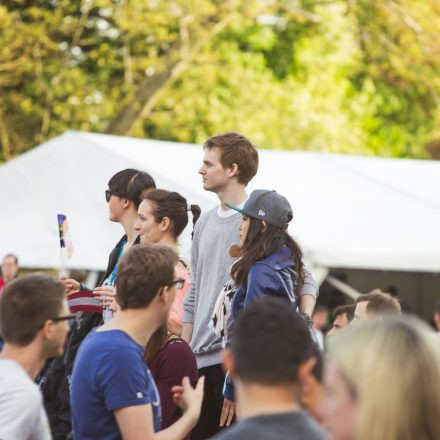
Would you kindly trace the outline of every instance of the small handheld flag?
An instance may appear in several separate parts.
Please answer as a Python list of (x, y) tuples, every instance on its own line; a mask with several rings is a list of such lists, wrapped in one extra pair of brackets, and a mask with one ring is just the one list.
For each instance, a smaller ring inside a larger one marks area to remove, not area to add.
[(65, 271), (64, 252), (66, 255), (70, 259), (73, 253), (73, 246), (72, 242), (68, 233), (68, 226), (67, 217), (61, 213), (57, 215), (58, 224), (58, 228), (60, 241), (61, 259), (61, 275), (65, 275)]

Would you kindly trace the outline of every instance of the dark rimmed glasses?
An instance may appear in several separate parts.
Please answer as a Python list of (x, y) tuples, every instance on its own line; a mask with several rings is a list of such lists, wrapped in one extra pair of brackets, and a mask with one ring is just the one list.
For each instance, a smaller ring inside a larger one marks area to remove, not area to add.
[(50, 318), (51, 320), (55, 322), (64, 321), (64, 320), (68, 321), (69, 326), (72, 327), (74, 324), (79, 322), (78, 318), (77, 318), (76, 314), (71, 314), (67, 315), (53, 318)]
[(185, 281), (183, 278), (178, 278), (167, 284), (165, 285), (169, 287), (176, 285), (177, 290), (178, 289), (182, 289), (184, 285)]

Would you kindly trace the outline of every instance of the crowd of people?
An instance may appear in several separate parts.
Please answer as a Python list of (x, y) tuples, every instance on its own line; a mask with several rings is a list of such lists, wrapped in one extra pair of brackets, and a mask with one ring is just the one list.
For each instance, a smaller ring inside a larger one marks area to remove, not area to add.
[[(436, 415), (440, 409), (440, 394), (436, 389), (440, 374), (440, 340), (434, 332), (417, 320), (403, 315), (398, 300), (378, 289), (360, 296), (355, 303), (335, 308), (333, 325), (325, 337), (323, 331), (329, 311), (324, 307), (315, 307), (319, 288), (304, 263), (301, 248), (287, 230), (294, 215), (289, 200), (270, 188), (246, 193), (246, 187), (258, 171), (258, 150), (247, 138), (234, 132), (212, 136), (204, 143), (202, 165), (199, 171), (204, 189), (218, 195), (219, 205), (205, 213), (174, 190), (156, 188), (153, 177), (141, 170), (124, 169), (110, 178), (105, 194), (110, 221), (120, 223), (125, 233), (110, 254), (107, 270), (97, 287), (89, 287), (74, 277), (53, 278), (40, 273), (17, 277), (18, 259), (11, 253), (4, 258), (0, 288), (0, 334), (5, 343), (0, 355), (0, 439), (244, 439), (304, 439), (367, 440), (436, 439), (440, 428)], [(178, 239), (192, 217), (193, 228), (191, 262), (179, 257)]]

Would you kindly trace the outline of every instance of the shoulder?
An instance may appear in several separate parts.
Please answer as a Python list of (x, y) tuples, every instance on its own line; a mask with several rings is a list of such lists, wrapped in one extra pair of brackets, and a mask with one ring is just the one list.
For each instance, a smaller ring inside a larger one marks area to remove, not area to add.
[(1, 411), (2, 412), (8, 409), (14, 411), (20, 412), (22, 418), (23, 414), (27, 416), (39, 412), (42, 406), (42, 397), (38, 386), (26, 377), (12, 376), (7, 382), (1, 383), (2, 389), (1, 395), (2, 394), (8, 402), (8, 408), (2, 408)]

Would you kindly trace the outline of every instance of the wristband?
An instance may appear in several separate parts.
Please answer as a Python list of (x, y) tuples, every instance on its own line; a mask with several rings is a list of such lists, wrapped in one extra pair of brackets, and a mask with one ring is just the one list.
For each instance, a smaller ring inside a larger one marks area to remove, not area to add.
[(304, 312), (300, 312), (300, 314), (305, 321), (307, 326), (309, 329), (312, 328), (313, 323), (310, 315)]

